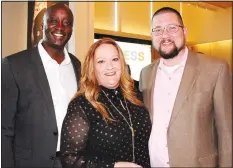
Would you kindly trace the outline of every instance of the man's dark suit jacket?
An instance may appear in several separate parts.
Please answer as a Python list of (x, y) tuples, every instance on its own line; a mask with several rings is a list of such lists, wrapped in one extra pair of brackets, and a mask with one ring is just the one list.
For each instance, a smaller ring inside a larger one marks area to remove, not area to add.
[[(53, 101), (49, 85), (39, 52), (37, 47), (32, 48), (34, 49), (22, 51), (2, 59), (2, 113), (1, 117), (2, 129), (1, 135), (2, 141), (2, 160), (1, 158), (3, 168), (9, 167), (24, 168), (52, 168), (54, 163), (58, 139), (58, 132)], [(69, 53), (76, 77), (77, 81), (77, 86), (80, 76), (81, 63), (76, 57)]]

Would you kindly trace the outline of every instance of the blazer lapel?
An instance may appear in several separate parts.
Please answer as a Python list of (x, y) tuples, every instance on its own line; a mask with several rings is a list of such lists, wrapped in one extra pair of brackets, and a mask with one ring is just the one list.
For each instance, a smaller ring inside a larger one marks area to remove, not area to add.
[(196, 80), (199, 72), (198, 60), (196, 55), (195, 54), (195, 53), (189, 51), (189, 52), (186, 64), (181, 82), (179, 88), (175, 102), (171, 117), (170, 121), (169, 126), (173, 123), (182, 107), (189, 95), (190, 91), (191, 91)]
[(77, 59), (73, 57), (75, 56), (72, 56), (69, 52), (69, 54), (71, 61), (71, 62), (73, 66), (76, 79), (77, 85), (77, 90), (79, 90), (79, 81), (81, 74), (81, 69), (80, 65), (81, 67), (80, 63), (76, 60)]
[(48, 109), (49, 113), (52, 117), (52, 118), (51, 122), (53, 123), (54, 121), (54, 125), (56, 125), (57, 127), (55, 112), (54, 106), (52, 98), (51, 90), (50, 89), (49, 84), (45, 70), (40, 56), (39, 54), (38, 47), (34, 47), (32, 50), (31, 54), (31, 58), (34, 64), (35, 70), (35, 75), (38, 81), (40, 88), (41, 92), (42, 91), (44, 99)]
[[(154, 94), (155, 80), (157, 72), (157, 70), (159, 63), (159, 59), (158, 62), (157, 60), (151, 70), (152, 73), (150, 74), (146, 80), (149, 80), (149, 87), (147, 95), (149, 96), (148, 99), (149, 101), (147, 102), (150, 102), (149, 107), (151, 109), (149, 109), (151, 121), (153, 124), (153, 111), (154, 111), (153, 107), (154, 103), (153, 104), (154, 100)], [(151, 79), (153, 80), (150, 80)]]

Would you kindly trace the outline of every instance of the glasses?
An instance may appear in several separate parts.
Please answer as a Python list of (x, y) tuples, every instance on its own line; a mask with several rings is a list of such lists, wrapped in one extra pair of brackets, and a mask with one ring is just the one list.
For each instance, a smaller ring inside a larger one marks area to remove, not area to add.
[(162, 35), (165, 29), (166, 29), (167, 33), (172, 34), (176, 33), (179, 29), (179, 27), (183, 28), (183, 26), (179, 25), (175, 25), (172, 24), (168, 25), (164, 27), (160, 27), (154, 28), (152, 29), (152, 33), (156, 36)]

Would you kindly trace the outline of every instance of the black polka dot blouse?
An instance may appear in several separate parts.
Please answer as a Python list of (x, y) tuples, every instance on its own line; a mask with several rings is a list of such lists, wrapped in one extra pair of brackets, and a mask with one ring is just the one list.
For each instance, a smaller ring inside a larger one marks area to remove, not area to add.
[[(122, 113), (129, 123), (129, 117), (124, 98), (119, 87), (115, 89), (108, 89), (102, 86), (98, 101), (106, 105), (109, 114), (114, 121), (106, 123), (101, 115), (88, 101), (84, 96), (77, 97), (71, 101), (68, 107), (68, 111), (63, 123), (61, 135), (61, 161), (64, 168), (83, 168), (81, 167), (99, 168), (114, 167), (115, 162), (125, 161), (129, 162), (133, 161), (132, 133), (129, 126), (124, 119), (119, 113), (116, 108)], [(146, 168), (150, 167), (149, 153), (148, 148), (148, 143), (151, 130), (151, 123), (148, 112), (145, 107), (140, 107), (133, 104), (126, 100), (127, 106), (130, 113), (135, 134), (134, 139), (134, 149), (135, 163)], [(141, 93), (137, 90), (137, 94), (140, 100)], [(108, 97), (115, 106), (115, 107), (109, 102)], [(103, 90), (107, 94), (107, 98), (103, 92)]]

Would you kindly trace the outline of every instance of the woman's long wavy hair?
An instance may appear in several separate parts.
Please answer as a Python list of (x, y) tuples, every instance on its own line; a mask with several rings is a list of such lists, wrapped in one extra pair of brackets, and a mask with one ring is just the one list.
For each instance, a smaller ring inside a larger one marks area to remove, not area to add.
[(121, 49), (118, 45), (113, 39), (109, 38), (103, 38), (92, 44), (92, 45), (89, 50), (85, 59), (84, 63), (82, 67), (81, 76), (79, 86), (80, 86), (80, 90), (75, 94), (75, 98), (76, 97), (80, 95), (84, 95), (89, 102), (93, 105), (98, 112), (100, 112), (103, 117), (105, 121), (112, 121), (112, 118), (111, 118), (106, 110), (108, 108), (102, 103), (97, 101), (99, 95), (100, 89), (98, 82), (95, 75), (94, 68), (94, 57), (96, 49), (103, 44), (108, 44), (112, 45), (117, 49), (118, 53), (121, 63), (122, 72), (119, 85), (125, 98), (132, 103), (136, 105), (143, 106), (142, 102), (141, 101), (137, 99), (136, 94), (134, 90), (134, 82), (129, 73), (127, 65), (124, 59), (123, 53)]

